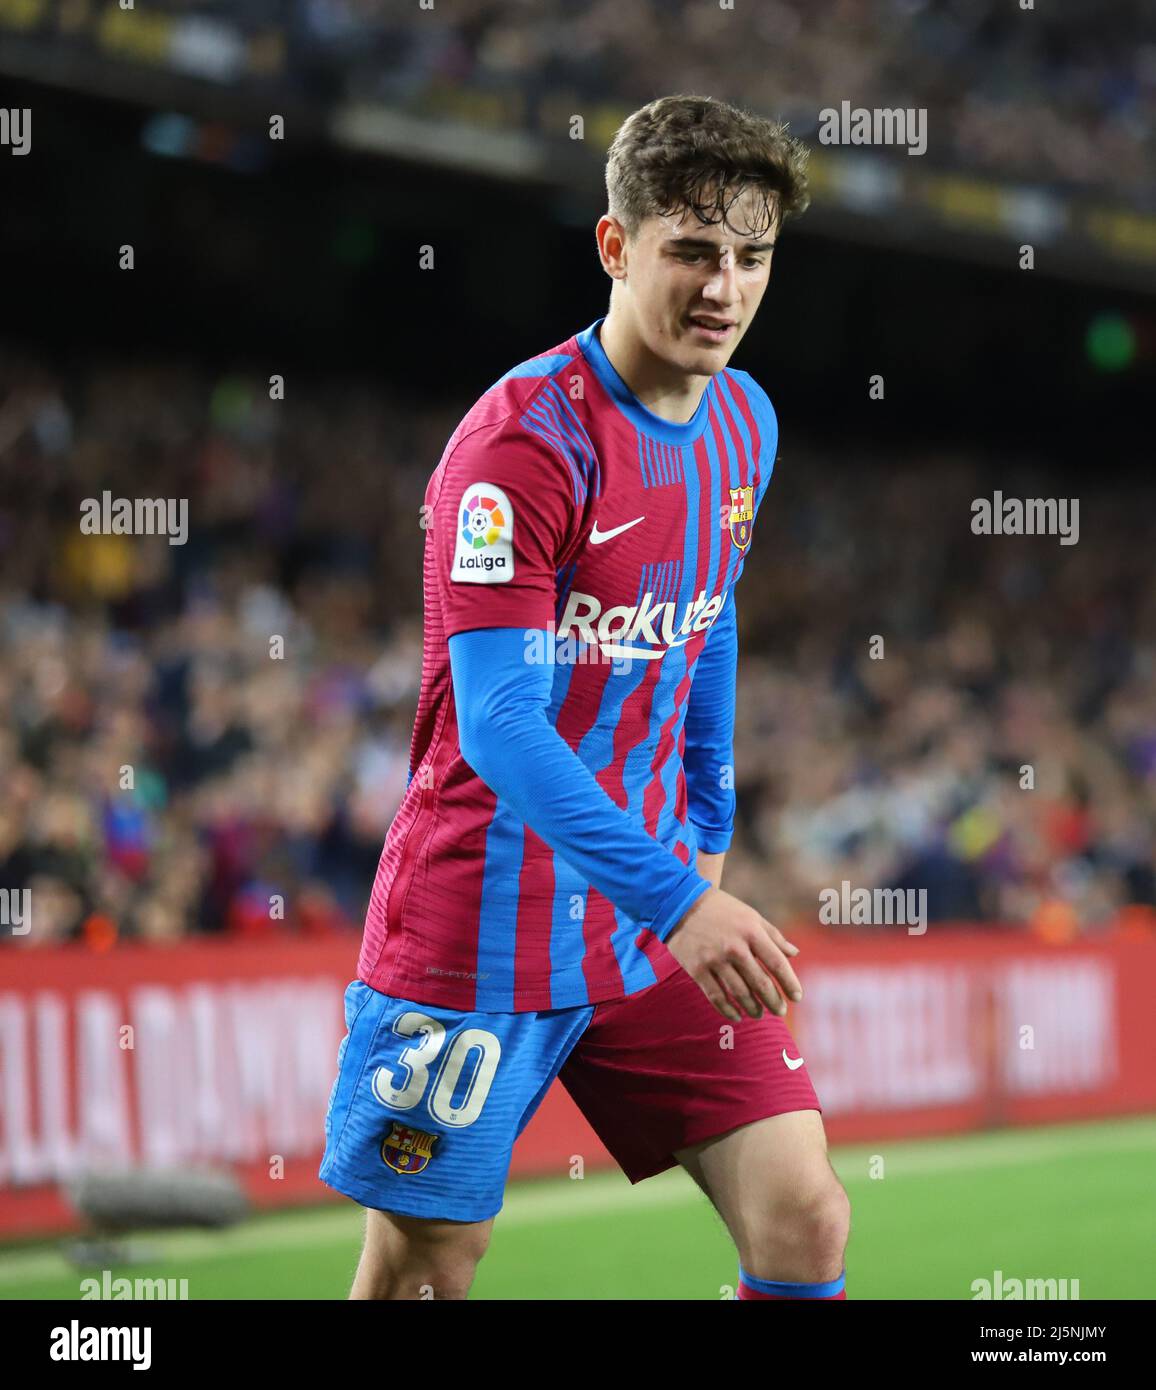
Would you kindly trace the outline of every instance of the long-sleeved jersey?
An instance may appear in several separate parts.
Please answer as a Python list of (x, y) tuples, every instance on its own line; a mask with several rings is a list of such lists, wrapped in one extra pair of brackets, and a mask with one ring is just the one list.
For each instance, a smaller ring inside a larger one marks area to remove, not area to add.
[(387, 835), (367, 913), (358, 977), (383, 992), (450, 1008), (513, 1011), (576, 1007), (633, 994), (679, 968), (663, 941), (708, 884), (694, 869), (696, 849), (719, 853), (730, 844), (734, 813), (733, 741), (736, 638), (733, 590), (752, 540), (754, 518), (771, 478), (779, 432), (769, 398), (747, 373), (727, 368), (712, 378), (691, 421), (669, 423), (644, 407), (614, 370), (599, 342), (600, 319), (564, 344), (511, 370), (482, 396), (454, 432), (425, 492), (423, 669), (406, 793)]

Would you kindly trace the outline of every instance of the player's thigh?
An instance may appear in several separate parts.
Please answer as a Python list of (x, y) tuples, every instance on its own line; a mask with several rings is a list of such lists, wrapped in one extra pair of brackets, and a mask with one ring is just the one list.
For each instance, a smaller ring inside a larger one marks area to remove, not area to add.
[(846, 1195), (830, 1163), (822, 1116), (818, 1110), (804, 1109), (766, 1117), (716, 1137), (677, 1151), (675, 1157), (713, 1202), (740, 1250), (760, 1248), (776, 1231), (785, 1232), (791, 1225), (813, 1227), (831, 1241), (845, 1228), (850, 1213)]

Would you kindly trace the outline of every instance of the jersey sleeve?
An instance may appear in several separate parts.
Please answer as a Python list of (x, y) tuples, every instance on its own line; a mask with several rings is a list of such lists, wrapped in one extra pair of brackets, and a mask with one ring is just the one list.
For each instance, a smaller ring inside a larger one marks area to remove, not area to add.
[(510, 422), (479, 428), (454, 445), (436, 477), (426, 538), (432, 546), (446, 637), (477, 627), (549, 628), (555, 617), (557, 571), (574, 545), (580, 518), (574, 479), (565, 461), (544, 443)]
[(448, 641), (461, 756), (511, 811), (604, 896), (636, 922), (664, 941), (693, 903), (710, 887), (709, 882), (658, 842), (616, 804), (549, 721), (548, 712), (553, 683), (553, 667), (541, 661), (527, 662), (525, 634), (507, 629), (485, 629), (459, 633)]
[(687, 786), (688, 816), (695, 830), (699, 849), (707, 853), (722, 853), (729, 849), (733, 835), (736, 801), (734, 786), (734, 749), (735, 698), (738, 644), (734, 589), (733, 585), (696, 661), (687, 706), (683, 763)]

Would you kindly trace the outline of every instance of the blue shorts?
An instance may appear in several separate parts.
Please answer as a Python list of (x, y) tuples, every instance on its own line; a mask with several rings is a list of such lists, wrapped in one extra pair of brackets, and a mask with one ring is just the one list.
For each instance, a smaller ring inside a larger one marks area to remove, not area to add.
[(354, 980), (344, 993), (347, 1033), (338, 1050), (338, 1074), (329, 1098), (320, 1179), (365, 1206), (423, 1218), (477, 1222), (500, 1211), (514, 1144), (558, 1075), (600, 1139), (633, 1183), (674, 1165), (676, 1151), (773, 1114), (820, 1107), (786, 1022), (771, 1013), (734, 1024), (734, 1045), (718, 1045), (723, 1021), (690, 976), (681, 971), (629, 997), (589, 1006), (538, 1012), (461, 1012), (393, 997)]
[(338, 1075), (331, 1092), (325, 1126), (326, 1146), (319, 1177), (363, 1205), (415, 1216), (467, 1221), (485, 1220), (500, 1209), (514, 1141), (525, 1127), (594, 1012), (593, 1006), (541, 1012), (468, 1014), (394, 998), (355, 980), (345, 990), (346, 1035), (338, 1051)]

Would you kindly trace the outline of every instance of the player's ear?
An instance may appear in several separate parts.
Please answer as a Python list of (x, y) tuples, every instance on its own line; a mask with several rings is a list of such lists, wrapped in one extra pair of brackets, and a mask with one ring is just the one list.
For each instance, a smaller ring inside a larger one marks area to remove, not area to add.
[(601, 217), (596, 228), (596, 237), (603, 268), (614, 278), (622, 278), (625, 272), (626, 240), (626, 233), (621, 223), (608, 212)]

